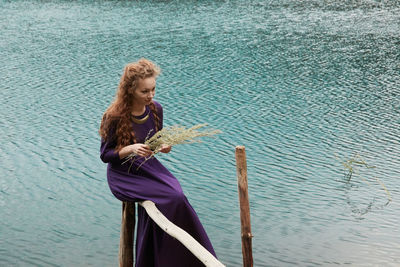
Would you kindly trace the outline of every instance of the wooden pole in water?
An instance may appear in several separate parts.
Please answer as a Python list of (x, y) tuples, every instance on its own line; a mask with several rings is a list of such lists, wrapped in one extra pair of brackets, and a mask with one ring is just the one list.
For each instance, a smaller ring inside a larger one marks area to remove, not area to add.
[(250, 211), (248, 193), (247, 170), (246, 155), (244, 146), (237, 146), (235, 152), (237, 172), (238, 184), (238, 188), (240, 207), (241, 229), (242, 248), (243, 260), (243, 267), (253, 267), (252, 244), (252, 239), (250, 217)]
[(134, 262), (133, 257), (133, 244), (134, 238), (135, 216), (135, 202), (122, 202), (122, 217), (120, 237), (119, 256), (119, 267), (132, 267)]

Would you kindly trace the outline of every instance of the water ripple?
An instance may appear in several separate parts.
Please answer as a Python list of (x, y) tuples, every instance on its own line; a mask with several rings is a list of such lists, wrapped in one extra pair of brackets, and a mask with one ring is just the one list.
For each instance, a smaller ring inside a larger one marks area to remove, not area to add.
[[(400, 129), (399, 24), (400, 7), (396, 1), (283, 1), (174, 2), (61, 2), (0, 2), (1, 47), (0, 135), (5, 141), (0, 148), (0, 205), (3, 216), (0, 228), (7, 243), (2, 242), (0, 265), (115, 265), (120, 227), (120, 204), (109, 191), (105, 175), (107, 167), (99, 161), (99, 137), (97, 132), (102, 114), (114, 96), (124, 64), (142, 57), (149, 57), (164, 69), (158, 80), (156, 99), (164, 106), (165, 125), (206, 123), (224, 132), (215, 139), (205, 139), (204, 143), (175, 147), (171, 154), (161, 156), (160, 160), (178, 177), (186, 194), (198, 213), (222, 261), (229, 266), (241, 265), (240, 246), (240, 228), (234, 150), (237, 145), (246, 145), (254, 243), (253, 247), (255, 264), (261, 266), (303, 265), (308, 266), (345, 264), (360, 265), (398, 265), (397, 247), (398, 197)], [(343, 167), (335, 155), (342, 160), (348, 159), (357, 152), (376, 169), (364, 170), (349, 183), (345, 180)], [(394, 200), (386, 206), (386, 194), (374, 177), (382, 179)]]

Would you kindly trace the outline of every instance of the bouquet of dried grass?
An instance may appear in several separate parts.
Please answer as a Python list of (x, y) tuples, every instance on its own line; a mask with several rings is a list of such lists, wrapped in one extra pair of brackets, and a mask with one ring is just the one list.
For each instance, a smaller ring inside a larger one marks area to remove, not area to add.
[[(179, 144), (184, 144), (200, 142), (199, 137), (210, 136), (221, 133), (221, 130), (209, 130), (199, 131), (200, 128), (207, 126), (207, 124), (199, 124), (190, 128), (186, 128), (178, 125), (176, 126), (165, 127), (159, 131), (150, 138), (148, 138), (151, 132), (149, 132), (144, 144), (148, 145), (153, 152), (150, 156), (145, 159), (138, 168), (148, 160), (158, 153), (159, 153), (163, 145), (168, 145), (173, 146)], [(126, 157), (124, 163), (131, 161), (131, 166), (135, 159), (136, 154), (132, 153)]]

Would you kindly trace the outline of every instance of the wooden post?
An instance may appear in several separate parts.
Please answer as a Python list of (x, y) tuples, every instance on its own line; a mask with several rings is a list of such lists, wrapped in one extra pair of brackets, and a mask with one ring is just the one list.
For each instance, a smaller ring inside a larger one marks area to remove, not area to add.
[(134, 238), (135, 216), (135, 202), (122, 202), (122, 217), (120, 237), (119, 256), (119, 267), (132, 267), (134, 262), (133, 257), (133, 244)]
[(238, 184), (238, 188), (240, 207), (241, 229), (242, 248), (243, 260), (243, 267), (253, 267), (252, 246), (252, 239), (250, 217), (250, 211), (248, 193), (247, 170), (245, 146), (237, 146), (235, 152), (237, 172)]

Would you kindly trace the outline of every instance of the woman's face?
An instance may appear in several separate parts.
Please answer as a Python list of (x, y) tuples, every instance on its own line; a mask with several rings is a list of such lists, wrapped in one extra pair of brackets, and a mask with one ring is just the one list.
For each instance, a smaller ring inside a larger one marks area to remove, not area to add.
[(155, 77), (150, 77), (143, 79), (139, 80), (136, 90), (134, 92), (134, 104), (137, 105), (149, 105), (155, 95), (156, 80)]

